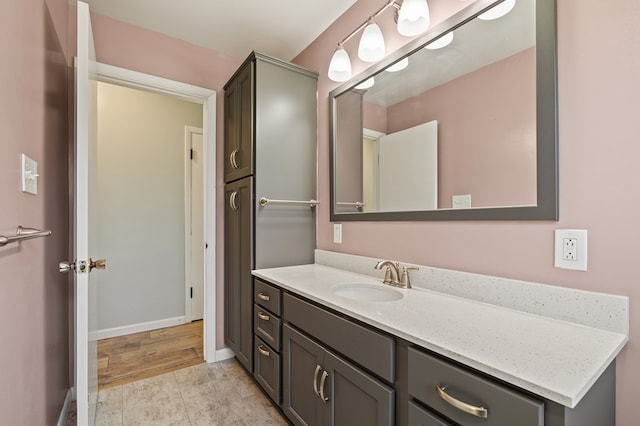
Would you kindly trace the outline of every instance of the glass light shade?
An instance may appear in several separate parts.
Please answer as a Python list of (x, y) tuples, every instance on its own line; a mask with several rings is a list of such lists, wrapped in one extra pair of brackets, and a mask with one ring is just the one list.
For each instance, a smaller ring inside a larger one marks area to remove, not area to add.
[(505, 0), (505, 1), (495, 6), (489, 10), (479, 15), (478, 18), (482, 20), (490, 20), (497, 19), (505, 15), (513, 9), (516, 0)]
[(374, 77), (372, 77), (355, 86), (356, 89), (366, 89), (372, 87), (375, 83)]
[(405, 58), (389, 67), (385, 69), (386, 71), (391, 72), (396, 72), (405, 69), (408, 65), (409, 61), (407, 57), (405, 57)]
[(428, 5), (426, 0), (403, 0), (398, 15), (397, 29), (400, 34), (406, 36), (414, 36), (423, 33), (429, 27), (430, 19)]
[(426, 49), (434, 50), (442, 48), (450, 44), (453, 40), (453, 32), (449, 32), (440, 38), (433, 42), (432, 42), (425, 46)]
[(368, 62), (376, 62), (385, 57), (385, 44), (383, 35), (379, 26), (375, 23), (370, 23), (365, 28), (359, 43), (358, 55), (361, 60)]
[(350, 79), (352, 75), (351, 64), (349, 56), (347, 52), (340, 46), (334, 53), (331, 59), (328, 72), (328, 77), (332, 80), (336, 82), (342, 82), (346, 81)]

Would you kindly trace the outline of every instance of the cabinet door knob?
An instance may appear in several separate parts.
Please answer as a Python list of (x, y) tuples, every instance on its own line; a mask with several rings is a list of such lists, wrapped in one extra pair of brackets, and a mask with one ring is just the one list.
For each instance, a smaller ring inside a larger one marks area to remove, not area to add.
[(446, 392), (446, 386), (436, 385), (436, 390), (440, 398), (455, 408), (466, 413), (477, 417), (484, 418), (488, 418), (488, 410), (483, 407), (478, 407), (459, 400)]
[(327, 376), (328, 378), (329, 374), (326, 370), (324, 370), (321, 378), (320, 389), (320, 396), (324, 404), (325, 403), (330, 400), (329, 399), (329, 398), (325, 396), (324, 392)]
[(320, 365), (317, 365), (314, 372), (313, 381), (313, 388), (315, 392), (319, 397), (320, 395), (320, 391), (318, 387), (318, 375), (319, 373), (322, 369)]
[(229, 197), (229, 201), (230, 207), (233, 211), (237, 211), (238, 209), (236, 202), (237, 195), (237, 191), (233, 191), (230, 195)]
[(235, 149), (231, 152), (229, 160), (231, 165), (234, 169), (238, 169), (237, 157), (238, 149)]

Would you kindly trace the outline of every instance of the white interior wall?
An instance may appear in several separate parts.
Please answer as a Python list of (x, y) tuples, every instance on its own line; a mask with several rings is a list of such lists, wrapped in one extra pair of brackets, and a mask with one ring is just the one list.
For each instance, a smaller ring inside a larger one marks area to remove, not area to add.
[(107, 269), (101, 272), (99, 293), (98, 329), (103, 330), (171, 319), (184, 316), (184, 125), (202, 127), (203, 110), (202, 105), (166, 96), (100, 82), (98, 86), (98, 151), (99, 257), (107, 259)]

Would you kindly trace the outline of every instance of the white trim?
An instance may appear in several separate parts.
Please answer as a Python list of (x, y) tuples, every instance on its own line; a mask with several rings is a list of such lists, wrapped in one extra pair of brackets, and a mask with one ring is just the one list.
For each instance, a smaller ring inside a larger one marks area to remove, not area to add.
[(67, 426), (67, 420), (69, 411), (73, 397), (73, 388), (68, 388), (66, 395), (60, 414), (57, 422), (57, 426)]
[(366, 128), (363, 128), (363, 138), (366, 138), (372, 140), (377, 140), (386, 135), (387, 134), (378, 131)]
[(91, 333), (91, 338), (97, 340), (120, 336), (163, 328), (185, 324), (186, 322), (184, 315), (179, 317), (170, 318), (118, 327), (94, 331), (96, 332)]
[(206, 184), (207, 198), (205, 208), (205, 230), (208, 248), (205, 252), (204, 326), (203, 339), (203, 345), (205, 360), (209, 362), (215, 360), (216, 346), (216, 220), (216, 91), (155, 76), (100, 63), (95, 63), (96, 80), (173, 96), (185, 100), (199, 103), (203, 105), (203, 131), (205, 155), (207, 159), (206, 168)]
[(208, 363), (214, 362), (218, 362), (233, 358), (235, 355), (232, 350), (228, 348), (224, 348), (216, 351), (215, 356), (213, 360), (207, 360)]

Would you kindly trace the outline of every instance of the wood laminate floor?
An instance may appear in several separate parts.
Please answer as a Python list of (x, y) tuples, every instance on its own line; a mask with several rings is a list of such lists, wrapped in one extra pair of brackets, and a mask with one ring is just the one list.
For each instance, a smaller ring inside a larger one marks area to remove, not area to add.
[(98, 344), (98, 384), (100, 390), (175, 371), (187, 367), (203, 363), (203, 321), (197, 321), (188, 324), (100, 340)]

